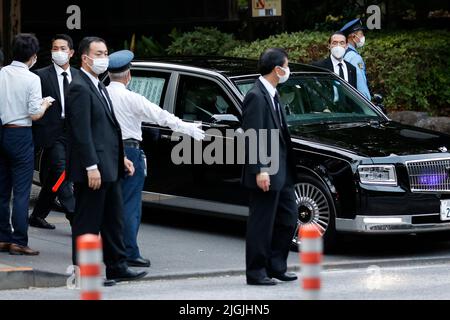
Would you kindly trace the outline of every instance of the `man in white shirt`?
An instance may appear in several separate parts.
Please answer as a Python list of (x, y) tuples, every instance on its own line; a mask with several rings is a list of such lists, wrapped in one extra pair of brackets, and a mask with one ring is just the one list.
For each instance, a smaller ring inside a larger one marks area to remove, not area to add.
[(141, 219), (141, 204), (142, 198), (141, 193), (143, 189), (146, 173), (146, 160), (145, 153), (139, 148), (142, 140), (142, 133), (141, 126), (142, 122), (148, 122), (171, 128), (173, 131), (183, 133), (191, 136), (198, 141), (204, 138), (204, 132), (200, 129), (198, 124), (184, 122), (175, 116), (152, 103), (143, 96), (127, 89), (127, 85), (131, 80), (130, 64), (134, 57), (133, 53), (127, 50), (123, 50), (111, 54), (108, 70), (111, 82), (107, 89), (115, 109), (115, 113), (123, 134), (125, 153), (128, 159), (132, 161), (136, 170), (134, 175), (126, 177), (122, 182), (122, 192), (124, 204), (124, 238), (127, 254), (127, 262), (129, 266), (142, 267), (150, 267), (150, 261), (141, 256), (137, 243), (137, 236)]
[(57, 196), (60, 203), (64, 210), (69, 221), (72, 220), (75, 208), (75, 201), (72, 189), (72, 185), (69, 181), (64, 180), (54, 193), (52, 190), (61, 176), (65, 172), (66, 158), (66, 146), (67, 142), (66, 134), (65, 111), (65, 92), (72, 81), (73, 77), (79, 77), (79, 71), (70, 66), (70, 60), (73, 56), (74, 52), (73, 40), (70, 36), (63, 34), (58, 34), (52, 40), (51, 44), (52, 64), (35, 72), (42, 80), (42, 96), (52, 96), (55, 100), (52, 108), (40, 120), (33, 123), (33, 136), (36, 150), (42, 150), (39, 170), (40, 174), (40, 181), (42, 185), (38, 199), (29, 220), (30, 226), (46, 229), (55, 229), (54, 225), (49, 223), (45, 220), (49, 213)]
[[(36, 63), (39, 49), (39, 43), (35, 36), (30, 34), (20, 34), (15, 37), (13, 47), (13, 62), (0, 70), (0, 116), (2, 124), (2, 137), (0, 143), (0, 251), (8, 251), (14, 255), (36, 255), (40, 253), (28, 247), (28, 211), (34, 166), (34, 149), (31, 126), (33, 121), (40, 119), (51, 104), (50, 100), (42, 99), (41, 90), (41, 83), (39, 77), (28, 70)], [(14, 195), (11, 220), (10, 204), (12, 191)]]

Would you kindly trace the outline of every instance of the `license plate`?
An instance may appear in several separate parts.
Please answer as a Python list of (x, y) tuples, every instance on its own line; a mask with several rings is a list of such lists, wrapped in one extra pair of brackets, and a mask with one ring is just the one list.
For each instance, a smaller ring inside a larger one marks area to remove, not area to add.
[(450, 219), (450, 200), (441, 200), (441, 211), (440, 216), (441, 214), (441, 220), (444, 221), (449, 221)]

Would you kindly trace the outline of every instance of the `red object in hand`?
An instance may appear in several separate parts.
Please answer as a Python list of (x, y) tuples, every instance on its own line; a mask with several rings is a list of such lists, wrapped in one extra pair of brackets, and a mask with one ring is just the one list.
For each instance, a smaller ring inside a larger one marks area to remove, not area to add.
[(65, 179), (65, 171), (63, 171), (63, 172), (56, 183), (53, 187), (52, 189), (53, 193), (56, 193), (61, 185), (64, 181)]

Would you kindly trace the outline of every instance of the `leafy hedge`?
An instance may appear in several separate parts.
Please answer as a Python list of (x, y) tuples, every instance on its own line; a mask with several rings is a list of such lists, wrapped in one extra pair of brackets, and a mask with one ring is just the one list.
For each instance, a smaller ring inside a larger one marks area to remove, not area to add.
[(232, 35), (220, 32), (215, 28), (209, 28), (197, 27), (194, 31), (181, 34), (174, 32), (170, 35), (172, 37), (173, 41), (166, 51), (170, 55), (216, 55), (221, 54), (234, 48), (240, 44)]
[[(390, 110), (423, 110), (435, 115), (450, 115), (450, 31), (407, 31), (390, 33), (371, 32), (367, 34), (366, 47), (361, 51), (366, 63), (371, 92), (380, 93), (385, 97), (385, 105)], [(306, 63), (323, 58), (328, 55), (327, 42), (330, 32), (319, 32), (305, 31), (289, 34), (285, 33), (239, 46), (227, 51), (221, 51), (224, 55), (257, 59), (263, 50), (270, 47), (283, 47), (289, 52), (291, 61)]]

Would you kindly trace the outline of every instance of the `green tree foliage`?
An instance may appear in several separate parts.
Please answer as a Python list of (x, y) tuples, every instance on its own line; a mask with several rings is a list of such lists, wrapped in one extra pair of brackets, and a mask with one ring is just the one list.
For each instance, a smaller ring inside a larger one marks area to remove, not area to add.
[[(450, 31), (409, 31), (408, 32), (376, 33), (368, 33), (365, 47), (361, 52), (367, 66), (367, 70), (371, 91), (375, 93), (381, 93), (385, 98), (385, 105), (390, 111), (397, 110), (423, 110), (435, 115), (450, 115)], [(305, 31), (289, 34), (285, 33), (240, 46), (228, 51), (222, 51), (225, 55), (257, 59), (262, 51), (270, 47), (282, 47), (288, 51), (292, 62), (309, 63), (326, 57), (329, 53), (327, 46), (328, 37), (332, 32), (321, 32)]]
[(130, 50), (134, 51), (136, 58), (146, 58), (165, 55), (165, 51), (163, 46), (161, 45), (151, 37), (141, 36), (141, 38), (134, 42), (132, 39), (130, 45), (127, 40), (124, 43), (124, 49)]
[(230, 50), (239, 45), (238, 41), (234, 39), (233, 35), (223, 33), (214, 28), (209, 28), (197, 27), (194, 31), (182, 34), (172, 31), (171, 36), (173, 40), (172, 44), (166, 50), (169, 55), (217, 55)]

